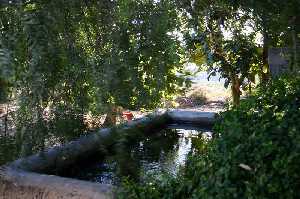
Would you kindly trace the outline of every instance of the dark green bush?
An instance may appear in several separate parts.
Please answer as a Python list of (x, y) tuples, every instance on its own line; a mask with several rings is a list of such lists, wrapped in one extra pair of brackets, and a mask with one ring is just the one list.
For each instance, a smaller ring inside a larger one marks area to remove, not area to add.
[(204, 92), (200, 90), (195, 90), (197, 91), (192, 92), (190, 96), (189, 96), (192, 101), (194, 105), (202, 105), (206, 103), (207, 102), (207, 98)]
[[(214, 137), (200, 153), (194, 155), (190, 160), (186, 169), (180, 177), (163, 180), (163, 183), (157, 180), (140, 185), (127, 184), (122, 191), (132, 198), (199, 198), (208, 199), (257, 198), (262, 199), (273, 198), (271, 199), (282, 198), (286, 199), (293, 198), (300, 198), (300, 86), (300, 77), (293, 77), (284, 77), (274, 81), (267, 86), (258, 88), (255, 95), (242, 101), (240, 106), (227, 111), (221, 114), (218, 122), (215, 127), (215, 132)], [(120, 193), (121, 199), (124, 194)]]

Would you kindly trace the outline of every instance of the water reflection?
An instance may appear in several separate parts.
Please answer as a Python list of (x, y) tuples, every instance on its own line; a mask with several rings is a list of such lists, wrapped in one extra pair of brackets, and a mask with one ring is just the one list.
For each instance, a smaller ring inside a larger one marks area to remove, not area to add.
[(13, 136), (8, 135), (2, 136), (0, 134), (0, 165), (4, 164), (9, 161), (11, 161), (17, 158), (18, 156), (16, 141), (15, 137)]
[[(77, 134), (73, 134), (69, 132), (62, 134), (53, 134), (49, 133), (48, 137), (36, 136), (30, 136), (17, 134), (15, 135), (2, 135), (0, 131), (0, 166), (6, 164), (4, 163), (10, 162), (19, 158), (22, 157), (28, 156), (43, 150), (46, 150), (54, 146), (59, 146), (72, 140), (74, 140), (79, 137)], [(27, 151), (25, 154), (21, 151)]]
[(194, 144), (197, 139), (199, 135), (211, 136), (211, 132), (207, 130), (201, 130), (194, 127), (186, 126), (174, 126), (172, 125), (165, 129), (159, 132), (154, 132), (150, 135), (146, 137), (137, 139), (123, 140), (114, 146), (104, 160), (101, 160), (93, 164), (86, 165), (73, 172), (72, 177), (74, 178), (106, 184), (119, 184), (122, 177), (126, 177), (135, 181), (142, 181), (146, 175), (154, 175), (162, 172), (166, 172), (173, 175), (176, 175), (179, 169), (184, 166), (187, 159), (188, 154), (192, 152), (194, 148)]
[[(135, 181), (142, 181), (145, 176), (149, 175), (157, 174), (161, 172), (168, 172), (169, 174), (176, 175), (179, 169), (184, 166), (187, 159), (188, 154), (196, 150), (201, 150), (202, 141), (199, 136), (210, 138), (211, 134), (210, 130), (199, 129), (194, 126), (186, 126), (170, 125), (169, 127), (158, 132), (154, 131), (146, 136), (141, 136), (141, 132), (134, 133), (129, 135), (125, 135), (114, 145), (107, 149), (107, 154), (96, 157), (96, 161), (87, 160), (75, 165), (62, 175), (61, 176), (74, 178), (106, 184), (119, 184), (122, 177), (127, 177)], [(0, 136), (0, 165), (10, 161), (12, 161), (20, 156), (20, 149), (17, 140), (14, 136)], [(55, 145), (60, 145), (69, 140), (62, 136), (56, 136), (52, 135), (45, 142), (46, 148)]]

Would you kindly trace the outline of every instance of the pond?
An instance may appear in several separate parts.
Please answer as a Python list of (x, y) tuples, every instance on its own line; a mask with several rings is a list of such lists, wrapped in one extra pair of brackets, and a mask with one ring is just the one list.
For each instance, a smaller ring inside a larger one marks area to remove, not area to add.
[(151, 175), (152, 176), (164, 172), (175, 176), (179, 170), (184, 167), (189, 154), (195, 152), (199, 140), (211, 137), (211, 129), (202, 129), (196, 126), (171, 124), (165, 128), (144, 136), (131, 137), (123, 138), (116, 144), (107, 149), (106, 153), (102, 154), (95, 158), (93, 162), (89, 161), (85, 161), (70, 168), (60, 174), (60, 176), (67, 177), (99, 183), (118, 185), (124, 177), (128, 178), (136, 182), (141, 181), (147, 176)]

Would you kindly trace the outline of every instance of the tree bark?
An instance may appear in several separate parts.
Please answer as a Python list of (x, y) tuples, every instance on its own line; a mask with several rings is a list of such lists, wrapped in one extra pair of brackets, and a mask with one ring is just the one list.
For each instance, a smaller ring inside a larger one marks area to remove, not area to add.
[(121, 112), (119, 107), (112, 105), (109, 108), (109, 109), (104, 122), (103, 125), (103, 127), (110, 127), (116, 125), (117, 119), (117, 118), (120, 114), (120, 112)]
[(265, 27), (264, 26), (263, 35), (263, 51), (262, 58), (263, 63), (261, 67), (261, 83), (265, 84), (268, 80), (270, 77), (270, 71), (268, 62), (268, 58), (269, 42), (269, 37)]
[(231, 82), (232, 80), (231, 85), (231, 91), (233, 100), (233, 104), (234, 106), (238, 106), (240, 103), (240, 97), (241, 93), (240, 88), (240, 81), (238, 77), (236, 76), (238, 75), (232, 75)]
[(293, 59), (293, 64), (291, 73), (292, 72), (298, 72), (298, 51), (297, 47), (298, 43), (297, 34), (297, 17), (295, 16), (294, 18), (293, 16), (292, 25), (293, 28), (291, 32), (292, 38), (292, 43)]

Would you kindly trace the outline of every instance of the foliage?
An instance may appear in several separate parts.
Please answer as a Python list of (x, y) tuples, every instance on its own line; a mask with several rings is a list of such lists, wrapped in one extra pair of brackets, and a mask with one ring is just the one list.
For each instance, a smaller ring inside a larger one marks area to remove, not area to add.
[(214, 150), (211, 151), (212, 155), (212, 168), (209, 178), (210, 184), (216, 183), (216, 188), (208, 192), (216, 197), (229, 198), (298, 198), (299, 194), (298, 190), (299, 170), (294, 166), (299, 164), (298, 149), (299, 141), (299, 112), (300, 104), (298, 99), (300, 90), (300, 78), (298, 77), (281, 78), (266, 86), (261, 87), (257, 92), (255, 96), (248, 99), (243, 102), (240, 107), (224, 113), (221, 118), (220, 122), (216, 127), (216, 138)]
[(194, 18), (196, 18), (195, 27), (195, 33), (190, 36), (190, 46), (195, 49), (193, 55), (195, 60), (201, 64), (206, 66), (209, 76), (218, 74), (225, 79), (225, 87), (231, 84), (233, 99), (234, 104), (239, 104), (239, 97), (241, 94), (241, 89), (246, 87), (249, 83), (254, 82), (255, 76), (259, 71), (259, 66), (262, 65), (261, 60), (261, 52), (258, 45), (255, 43), (256, 31), (248, 31), (245, 26), (251, 26), (252, 21), (249, 17), (249, 13), (238, 7), (236, 8), (222, 1), (216, 1), (208, 6), (204, 6), (209, 2), (203, 1), (204, 2), (196, 1), (194, 7)]
[(210, 71), (210, 75), (220, 74), (222, 78), (225, 78), (224, 86), (227, 88), (229, 84), (231, 85), (232, 95), (234, 104), (237, 105), (239, 104), (239, 98), (241, 94), (241, 89), (244, 88), (252, 82), (255, 83), (255, 75), (257, 74), (258, 70), (257, 66), (262, 63), (259, 63), (260, 52), (257, 46), (254, 45), (249, 36), (241, 35), (243, 34), (238, 33), (238, 35), (234, 35), (232, 39), (225, 41), (221, 41), (217, 44), (206, 40), (215, 40), (212, 38), (205, 38), (202, 42), (202, 46), (209, 46), (209, 49), (206, 49), (206, 53), (208, 64), (208, 70)]
[[(30, 154), (34, 144), (42, 148), (54, 128), (59, 133), (67, 131), (84, 132), (86, 128), (83, 124), (82, 116), (87, 113), (102, 114), (111, 111), (113, 106), (121, 106), (127, 109), (136, 109), (141, 108), (152, 109), (161, 105), (164, 98), (168, 98), (181, 90), (186, 79), (175, 74), (183, 70), (182, 60), (183, 56), (182, 46), (174, 32), (180, 27), (180, 23), (174, 1), (170, 0), (157, 2), (140, 0), (96, 1), (65, 1), (59, 0), (49, 1), (38, 0), (34, 1), (12, 1), (8, 4), (0, 4), (0, 96), (6, 97), (8, 89), (7, 83), (11, 84), (13, 94), (16, 98), (18, 109), (16, 113), (17, 133), (20, 144), (30, 148), (23, 154)], [(78, 126), (68, 125), (68, 123), (73, 124), (80, 122)], [(63, 121), (68, 121), (65, 125), (61, 125)]]
[(209, 75), (220, 74), (225, 80), (225, 87), (231, 84), (232, 95), (234, 104), (239, 104), (239, 98), (241, 93), (241, 89), (251, 88), (251, 83), (255, 83), (255, 76), (259, 75), (261, 83), (265, 83), (270, 77), (270, 72), (268, 64), (268, 49), (272, 47), (289, 47), (291, 50), (291, 71), (294, 72), (300, 71), (296, 64), (299, 62), (299, 50), (297, 46), (299, 43), (299, 34), (300, 28), (299, 21), (299, 2), (294, 0), (282, 1), (273, 0), (269, 1), (240, 1), (218, 0), (214, 1), (206, 0), (196, 0), (189, 4), (183, 4), (184, 10), (190, 15), (189, 22), (190, 31), (185, 35), (189, 49), (191, 53), (191, 61), (208, 70)]
[(200, 90), (193, 91), (189, 96), (189, 98), (193, 101), (191, 102), (195, 105), (199, 105), (198, 106), (203, 104), (207, 101), (207, 97), (206, 97), (204, 92), (203, 91), (199, 89)]
[(212, 139), (195, 155), (190, 160), (185, 171), (179, 177), (170, 179), (166, 178), (164, 182), (157, 181), (149, 182), (140, 186), (133, 184), (126, 184), (124, 192), (134, 198), (228, 198), (299, 198), (299, 167), (297, 166), (300, 162), (299, 139), (300, 122), (299, 117), (300, 103), (299, 99), (300, 93), (300, 76), (279, 78), (265, 87), (259, 88), (255, 95), (247, 99), (242, 101), (240, 107), (234, 107), (220, 115), (219, 121), (215, 127), (215, 133)]
[(290, 0), (282, 1), (278, 0), (266, 1), (252, 0), (254, 1), (229, 1), (229, 4), (235, 7), (239, 7), (244, 10), (251, 11), (251, 17), (255, 23), (254, 22), (255, 29), (262, 34), (263, 40), (263, 58), (265, 63), (264, 68), (267, 64), (268, 52), (268, 47), (286, 47), (290, 48), (291, 55), (290, 58), (290, 71), (295, 72), (299, 71), (299, 57), (300, 25), (299, 21), (300, 17), (299, 13), (300, 9), (300, 2), (296, 0)]
[(279, 1), (281, 0), (264, 1), (254, 0), (252, 1), (228, 1), (230, 5), (236, 7), (240, 7), (246, 10), (252, 10), (253, 14), (253, 18), (255, 19), (257, 29), (262, 32), (266, 31), (270, 40), (270, 45), (279, 47), (285, 45), (291, 46), (292, 41), (291, 34), (294, 28), (298, 33), (300, 29), (300, 25), (297, 21), (299, 18), (299, 1), (295, 0)]
[(5, 163), (8, 161), (13, 161), (17, 156), (18, 158), (16, 143), (16, 139), (12, 136), (0, 136), (0, 165), (1, 165)]

